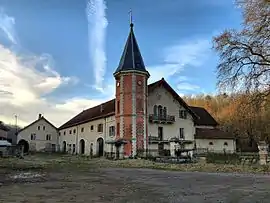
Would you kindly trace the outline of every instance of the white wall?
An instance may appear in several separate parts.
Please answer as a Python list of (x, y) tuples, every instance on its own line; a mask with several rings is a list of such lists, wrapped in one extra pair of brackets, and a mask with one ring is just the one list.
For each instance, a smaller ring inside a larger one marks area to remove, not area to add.
[[(98, 138), (103, 138), (104, 144), (104, 152), (108, 151), (110, 150), (109, 145), (106, 145), (105, 141), (111, 140), (116, 138), (114, 137), (109, 137), (109, 127), (111, 126), (115, 126), (115, 119), (114, 115), (109, 117), (100, 119), (92, 121), (72, 127), (60, 130), (60, 147), (62, 151), (63, 149), (63, 142), (65, 141), (67, 145), (67, 150), (68, 148), (68, 144), (75, 144), (76, 146), (76, 152), (74, 153), (80, 153), (80, 141), (82, 138), (85, 142), (85, 155), (90, 155), (90, 148), (92, 142), (93, 144), (93, 155), (97, 154), (98, 148), (97, 142)], [(98, 124), (103, 124), (103, 132), (98, 132)], [(93, 130), (91, 130), (91, 125), (95, 126)], [(82, 128), (84, 129), (82, 133)], [(70, 131), (71, 129), (71, 133), (70, 135)], [(75, 129), (75, 134), (74, 132)], [(65, 131), (65, 136), (64, 134)]]
[[(149, 127), (148, 130), (149, 136), (158, 136), (158, 126), (163, 127), (163, 139), (165, 140), (169, 140), (170, 138), (177, 137), (179, 138), (180, 132), (179, 128), (184, 128), (184, 135), (186, 140), (190, 140), (194, 141), (194, 137), (195, 131), (194, 123), (192, 117), (188, 112), (187, 117), (187, 119), (185, 119), (179, 118), (179, 110), (184, 109), (179, 103), (178, 101), (173, 98), (173, 97), (165, 88), (161, 87), (157, 87), (154, 91), (149, 93), (148, 104), (148, 114), (153, 114), (154, 112), (154, 105), (160, 105), (167, 108), (167, 115), (175, 116), (175, 122), (171, 124), (163, 124), (149, 123)], [(186, 146), (186, 148), (193, 148), (194, 144), (191, 144)], [(168, 147), (169, 150), (169, 144), (166, 148)]]
[[(58, 137), (58, 133), (57, 129), (52, 126), (43, 119), (40, 119), (39, 121), (33, 124), (19, 132), (17, 139), (17, 143), (19, 143), (19, 141), (23, 139), (29, 143), (29, 150), (32, 151), (43, 151), (45, 148), (47, 144), (54, 144), (57, 146), (58, 140), (57, 142)], [(35, 140), (31, 140), (31, 134), (35, 134), (36, 135), (36, 139)], [(49, 134), (51, 135), (51, 140), (46, 140), (46, 135)], [(38, 130), (38, 126), (40, 126), (40, 130)], [(45, 130), (43, 130), (43, 126), (45, 126)]]
[[(231, 139), (196, 139), (196, 146), (198, 149), (201, 148), (208, 149), (209, 151), (218, 152), (223, 152), (224, 148), (228, 153), (232, 153), (236, 151), (236, 145), (235, 140)], [(226, 146), (224, 145), (225, 141), (228, 145)], [(214, 145), (210, 145), (210, 142), (214, 143), (212, 144)]]

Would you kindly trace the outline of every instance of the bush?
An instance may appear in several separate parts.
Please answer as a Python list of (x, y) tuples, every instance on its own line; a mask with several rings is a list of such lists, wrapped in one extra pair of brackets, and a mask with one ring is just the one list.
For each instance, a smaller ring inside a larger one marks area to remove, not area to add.
[(239, 164), (241, 161), (239, 155), (235, 154), (216, 153), (207, 153), (206, 158), (206, 163), (210, 163), (223, 164)]

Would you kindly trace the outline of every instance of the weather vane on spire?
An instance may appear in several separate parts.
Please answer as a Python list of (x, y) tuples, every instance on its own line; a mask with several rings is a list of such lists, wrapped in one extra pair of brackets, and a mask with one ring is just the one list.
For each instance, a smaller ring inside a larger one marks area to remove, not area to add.
[(133, 22), (132, 19), (133, 21), (132, 16), (132, 10), (131, 8), (129, 12), (130, 18), (130, 24), (131, 28), (133, 26)]

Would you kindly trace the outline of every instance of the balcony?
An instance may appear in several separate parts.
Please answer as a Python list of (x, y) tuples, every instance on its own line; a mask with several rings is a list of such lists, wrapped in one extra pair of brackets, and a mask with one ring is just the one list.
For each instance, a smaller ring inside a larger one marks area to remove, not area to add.
[(169, 141), (168, 140), (164, 140), (160, 137), (156, 136), (149, 136), (148, 139), (149, 143), (169, 143)]
[(163, 116), (162, 114), (162, 116), (151, 114), (149, 116), (149, 122), (152, 123), (156, 123), (171, 124), (175, 122), (175, 116), (171, 116), (169, 115)]

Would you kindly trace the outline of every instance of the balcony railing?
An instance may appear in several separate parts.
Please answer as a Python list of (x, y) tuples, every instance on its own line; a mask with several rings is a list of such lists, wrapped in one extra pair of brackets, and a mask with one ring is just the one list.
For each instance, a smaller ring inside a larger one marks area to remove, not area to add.
[(149, 122), (156, 123), (174, 123), (175, 121), (175, 116), (168, 115), (164, 116), (162, 114), (162, 116), (151, 114), (149, 116)]
[(166, 140), (165, 140), (157, 136), (150, 136), (148, 137), (149, 143), (167, 143), (170, 141)]
[(161, 139), (160, 137), (156, 136), (149, 136), (148, 139), (149, 143), (164, 143), (175, 142), (181, 144), (190, 144), (194, 143), (194, 140), (187, 140), (183, 138), (180, 138), (180, 139), (176, 137), (173, 137), (168, 140), (169, 139), (164, 140), (166, 139)]

